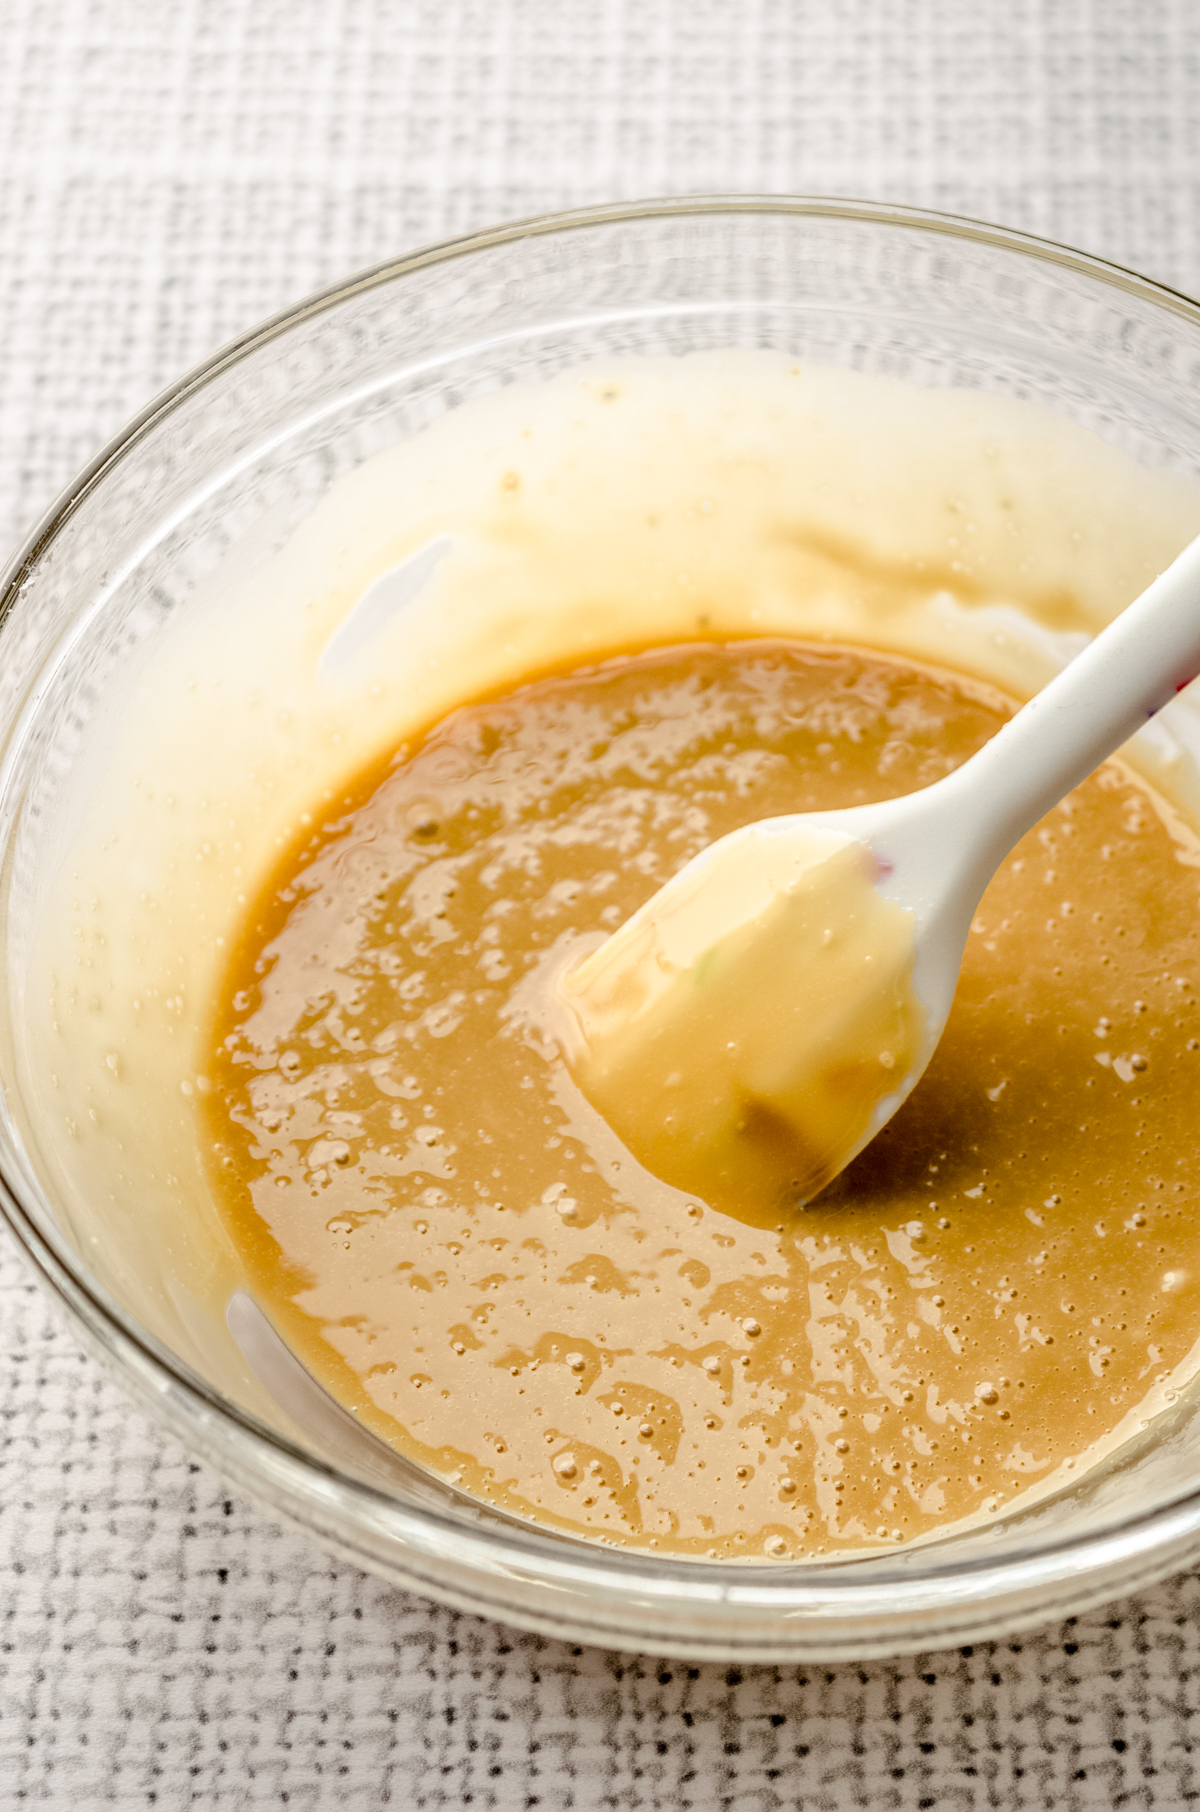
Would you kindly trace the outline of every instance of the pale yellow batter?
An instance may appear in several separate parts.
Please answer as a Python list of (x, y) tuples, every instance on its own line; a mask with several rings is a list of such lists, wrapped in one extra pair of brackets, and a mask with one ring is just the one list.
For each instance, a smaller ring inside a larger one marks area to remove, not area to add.
[(656, 1176), (737, 1215), (752, 1201), (764, 1224), (773, 1226), (830, 1181), (879, 1124), (878, 1113), (914, 1070), (926, 1044), (924, 1011), (913, 987), (915, 915), (876, 891), (877, 863), (864, 844), (782, 819), (783, 834), (756, 834), (753, 826), (721, 839), (597, 947), (531, 992), (530, 1019), (558, 1044), (580, 1089), (635, 1157)]

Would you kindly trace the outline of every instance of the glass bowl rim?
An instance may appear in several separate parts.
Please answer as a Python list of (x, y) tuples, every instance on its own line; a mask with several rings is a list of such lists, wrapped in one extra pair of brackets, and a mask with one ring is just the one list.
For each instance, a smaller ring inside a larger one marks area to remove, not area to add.
[[(254, 1493), (273, 1500), (256, 1451), (265, 1447), (292, 1489), (317, 1515), (325, 1481), (346, 1502), (385, 1519), (390, 1537), (432, 1562), (443, 1556), (490, 1573), (510, 1569), (518, 1556), (542, 1582), (591, 1591), (615, 1590), (620, 1579), (645, 1591), (650, 1570), (660, 1600), (678, 1585), (680, 1603), (799, 1614), (840, 1598), (849, 1614), (856, 1599), (890, 1593), (895, 1611), (929, 1609), (929, 1593), (939, 1582), (977, 1585), (969, 1597), (982, 1611), (990, 1582), (1001, 1594), (1048, 1583), (1047, 1574), (1081, 1578), (1200, 1538), (1200, 1487), (1077, 1534), (1056, 1531), (1005, 1553), (938, 1562), (939, 1544), (902, 1550), (906, 1564), (889, 1567), (884, 1552), (869, 1551), (834, 1561), (714, 1561), (671, 1557), (647, 1548), (607, 1546), (513, 1523), (473, 1523), (427, 1506), (410, 1506), (322, 1461), (229, 1401), (115, 1302), (81, 1264), (69, 1243), (0, 1164), (0, 1212), (22, 1254), (61, 1308), (126, 1376), (138, 1366), (163, 1387), (179, 1392), (195, 1421), (155, 1411), (152, 1390), (136, 1391), (148, 1413)], [(159, 392), (98, 451), (53, 501), (0, 574), (0, 633), (38, 563), (87, 497), (140, 441), (219, 376), (307, 321), (419, 271), (521, 241), (600, 227), (694, 218), (765, 216), (895, 228), (986, 246), (1092, 279), (1103, 289), (1123, 291), (1200, 327), (1200, 304), (1181, 292), (1110, 261), (1028, 233), (934, 210), (834, 196), (716, 193), (604, 204), (533, 216), (429, 244), (325, 286), (232, 339)], [(201, 1433), (214, 1417), (242, 1444), (240, 1459)], [(387, 1563), (370, 1542), (360, 1550), (341, 1545), (360, 1564)], [(292, 1520), (318, 1528), (293, 1508)], [(493, 1614), (516, 1618), (507, 1603)], [(1114, 1582), (1110, 1597), (1130, 1588)], [(911, 1564), (923, 1552), (932, 1564)]]

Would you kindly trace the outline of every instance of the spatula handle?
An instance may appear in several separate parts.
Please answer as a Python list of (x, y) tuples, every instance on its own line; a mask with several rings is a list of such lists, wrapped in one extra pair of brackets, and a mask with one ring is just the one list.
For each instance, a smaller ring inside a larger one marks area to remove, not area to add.
[[(991, 824), (987, 834), (998, 861), (1026, 831), (1200, 673), (1200, 537), (1018, 713), (959, 773), (978, 801), (977, 787), (985, 787)], [(949, 776), (948, 790), (959, 774)]]

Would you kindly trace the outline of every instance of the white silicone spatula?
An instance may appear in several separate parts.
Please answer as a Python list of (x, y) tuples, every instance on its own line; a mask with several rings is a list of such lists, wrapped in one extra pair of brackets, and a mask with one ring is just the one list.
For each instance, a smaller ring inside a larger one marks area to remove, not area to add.
[[(969, 927), (989, 879), (1020, 836), (1200, 672), (1200, 546), (1198, 540), (967, 763), (928, 789), (890, 801), (836, 812), (775, 818), (745, 828), (710, 846), (559, 983), (574, 1028), (561, 1041), (578, 1084), (646, 1167), (679, 1186), (702, 1193), (708, 1175), (720, 1200), (768, 1171), (791, 1202), (805, 1201), (857, 1154), (905, 1100), (933, 1055), (950, 1010)], [(896, 1016), (898, 977), (915, 1000), (914, 1029), (901, 1064), (883, 1044)], [(868, 926), (862, 894), (874, 894), (904, 913), (890, 920), (890, 957)], [(853, 1111), (840, 1112), (838, 1090), (852, 1073), (859, 1091)], [(845, 866), (847, 846), (859, 846), (858, 880)], [(821, 882), (835, 858), (843, 864), (837, 884)], [(802, 1012), (792, 999), (803, 984), (807, 991)]]

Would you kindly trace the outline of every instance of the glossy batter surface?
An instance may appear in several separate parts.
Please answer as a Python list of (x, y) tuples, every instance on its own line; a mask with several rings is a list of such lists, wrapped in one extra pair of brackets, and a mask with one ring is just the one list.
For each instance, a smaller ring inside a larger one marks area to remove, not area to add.
[(367, 1424), (422, 1461), (504, 1507), (604, 1539), (699, 1555), (802, 1556), (907, 1540), (1011, 1499), (1112, 1437), (1188, 1358), (1200, 1329), (1200, 1241), (1192, 1147), (1200, 1066), (1195, 1005), (1200, 846), (1128, 769), (1109, 763), (1023, 841), (983, 900), (943, 1045), (909, 1103), (847, 1173), (779, 1232), (658, 1183), (630, 1159), (520, 1012), (522, 983), (576, 938), (613, 928), (710, 839), (767, 814), (844, 806), (928, 785), (992, 735), (1012, 707), (977, 683), (863, 652), (772, 641), (640, 652), (461, 710), (323, 802), (251, 910), (215, 1018), (205, 1106), (216, 1186), (255, 1291), (298, 1354)]

